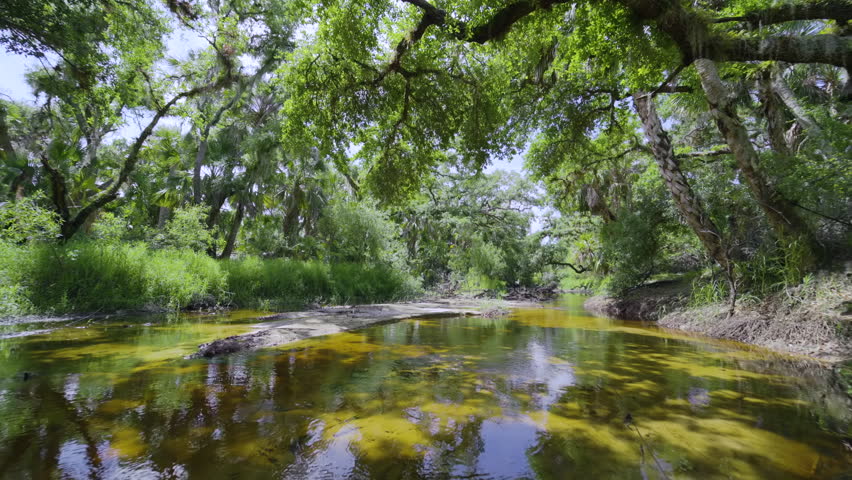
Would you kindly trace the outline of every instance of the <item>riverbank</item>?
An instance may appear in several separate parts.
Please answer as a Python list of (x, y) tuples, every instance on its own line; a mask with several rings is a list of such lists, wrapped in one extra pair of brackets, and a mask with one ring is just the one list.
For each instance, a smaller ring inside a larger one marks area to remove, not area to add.
[(392, 302), (416, 297), (422, 290), (417, 280), (407, 273), (390, 265), (359, 263), (336, 263), (250, 256), (227, 260), (213, 259), (205, 253), (186, 249), (154, 248), (144, 243), (114, 243), (80, 240), (61, 245), (48, 244), (14, 245), (0, 240), (0, 318), (31, 315), (60, 316), (68, 314), (96, 314), (129, 311), (157, 312), (219, 308), (252, 308), (262, 310), (288, 310), (308, 308), (315, 304)]
[(628, 320), (654, 321), (661, 327), (675, 329), (721, 339), (726, 339), (759, 346), (783, 353), (805, 356), (832, 363), (852, 361), (852, 284), (843, 274), (823, 275), (806, 284), (788, 288), (762, 299), (742, 299), (738, 304), (735, 315), (727, 316), (728, 306), (722, 302), (699, 306), (689, 306), (689, 286), (675, 282), (653, 284), (636, 289), (623, 298), (595, 296), (585, 302), (584, 307), (593, 313)]
[(489, 316), (507, 313), (509, 308), (535, 305), (530, 302), (494, 300), (454, 299), (442, 299), (428, 302), (414, 302), (331, 307), (299, 312), (285, 312), (257, 318), (261, 322), (253, 325), (254, 331), (213, 341), (199, 346), (199, 350), (187, 358), (209, 358), (217, 356), (278, 346), (317, 336), (328, 335), (363, 328), (369, 326), (412, 318), (472, 315)]

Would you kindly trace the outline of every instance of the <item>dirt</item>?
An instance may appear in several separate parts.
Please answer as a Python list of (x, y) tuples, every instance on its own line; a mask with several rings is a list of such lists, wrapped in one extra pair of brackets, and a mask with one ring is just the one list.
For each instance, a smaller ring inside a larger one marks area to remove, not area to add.
[(530, 302), (481, 301), (471, 300), (437, 300), (430, 302), (426, 302), (330, 307), (301, 312), (289, 312), (257, 318), (261, 322), (254, 325), (255, 331), (244, 334), (216, 340), (199, 346), (199, 350), (187, 358), (205, 358), (278, 346), (317, 336), (327, 335), (410, 318), (472, 315), (495, 316), (508, 313), (507, 307), (530, 306)]
[(665, 312), (681, 308), (685, 305), (689, 294), (689, 283), (675, 281), (664, 281), (652, 283), (633, 290), (622, 297), (615, 297), (600, 295), (589, 298), (584, 304), (585, 309), (596, 314), (625, 320), (646, 321), (658, 321)]
[(852, 288), (828, 288), (821, 286), (818, 295), (802, 295), (794, 289), (786, 290), (757, 302), (751, 302), (740, 305), (733, 316), (727, 316), (727, 306), (719, 304), (674, 311), (659, 318), (658, 325), (719, 338), (734, 340), (759, 346), (782, 352), (806, 356), (833, 363), (852, 360), (852, 315), (847, 314), (843, 305), (844, 296), (852, 295)]
[(832, 363), (852, 361), (852, 315), (848, 311), (847, 305), (852, 295), (852, 283), (841, 275), (824, 275), (805, 285), (786, 289), (761, 300), (740, 301), (734, 316), (727, 316), (728, 306), (721, 303), (689, 308), (687, 301), (689, 290), (682, 285), (651, 285), (637, 289), (625, 298), (592, 297), (584, 304), (585, 308), (595, 313), (627, 320), (657, 321), (658, 326), (756, 345), (783, 353), (805, 356)]

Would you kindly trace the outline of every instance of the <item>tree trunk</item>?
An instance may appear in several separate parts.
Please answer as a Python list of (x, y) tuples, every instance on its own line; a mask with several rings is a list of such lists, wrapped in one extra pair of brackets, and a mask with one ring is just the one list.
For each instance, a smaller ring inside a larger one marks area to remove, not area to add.
[(746, 129), (740, 120), (728, 93), (719, 76), (715, 63), (706, 59), (697, 59), (695, 63), (711, 112), (736, 161), (738, 167), (751, 193), (763, 211), (776, 234), (780, 238), (804, 238), (809, 245), (813, 245), (810, 229), (799, 215), (795, 208), (768, 179), (760, 167), (758, 154), (751, 143)]
[(792, 125), (785, 133), (785, 139), (789, 149), (793, 152), (797, 152), (803, 142), (804, 138), (804, 131), (800, 123), (797, 121), (792, 123)]
[[(50, 180), (51, 190), (51, 199), (54, 209), (61, 219), (61, 233), (66, 240), (70, 239), (70, 235), (66, 237), (66, 230), (70, 227), (71, 216), (68, 204), (67, 188), (65, 178), (62, 172), (52, 166), (47, 159), (46, 154), (41, 154), (41, 163)], [(72, 236), (76, 229), (69, 230)]]
[[(5, 155), (7, 164), (18, 165), (17, 155), (11, 140), (6, 119), (7, 115), (5, 106), (0, 105), (0, 150)], [(22, 200), (24, 192), (24, 184), (28, 178), (27, 172), (27, 168), (23, 168), (21, 174), (15, 177), (10, 188), (10, 194), (14, 195), (16, 200)]]
[(223, 206), (227, 196), (231, 193), (229, 192), (228, 194), (222, 193), (217, 193), (213, 195), (212, 201), (211, 208), (206, 220), (206, 225), (209, 230), (211, 230), (215, 227), (218, 222), (220, 215), (222, 206)]
[(667, 187), (680, 213), (704, 246), (708, 253), (725, 272), (731, 281), (732, 265), (720, 231), (706, 213), (682, 171), (674, 154), (671, 140), (664, 128), (655, 108), (654, 102), (649, 94), (634, 94), (634, 107), (640, 118), (643, 130)]
[(13, 181), (11, 187), (11, 191), (14, 195), (15, 201), (20, 201), (25, 198), (26, 184), (31, 183), (32, 179), (32, 175), (31, 171), (27, 166)]
[(791, 112), (803, 129), (811, 133), (819, 133), (821, 130), (819, 126), (801, 105), (792, 90), (784, 79), (780, 68), (776, 67), (771, 74), (770, 80), (772, 89), (775, 93)]
[[(162, 206), (158, 208), (157, 227), (159, 229), (163, 229), (165, 226), (171, 213), (171, 208)], [(171, 165), (169, 169), (169, 177), (175, 177), (177, 174), (177, 168), (175, 165)]]
[(758, 82), (758, 94), (761, 104), (762, 112), (767, 124), (767, 134), (771, 148), (778, 154), (785, 157), (789, 157), (794, 155), (787, 142), (786, 133), (786, 124), (784, 112), (781, 103), (780, 99), (773, 89), (771, 76), (771, 72), (767, 70), (761, 73)]
[(80, 168), (93, 167), (97, 162), (97, 156), (102, 140), (102, 136), (98, 131), (85, 134), (86, 144), (84, 161)]
[(170, 214), (170, 208), (161, 206), (158, 211), (157, 226), (158, 229), (162, 229), (164, 228)]
[[(214, 240), (218, 239), (218, 230), (214, 230), (218, 222), (221, 215), (221, 210), (228, 194), (222, 192), (218, 192), (213, 195), (211, 208), (206, 220), (207, 229), (212, 231)], [(216, 250), (215, 242), (207, 248), (207, 253), (210, 257), (215, 258), (218, 256)]]
[(193, 173), (193, 202), (195, 205), (199, 205), (202, 199), (201, 184), (201, 171), (205, 159), (208, 146), (208, 139), (206, 135), (202, 133), (195, 161)]
[(299, 225), (299, 218), (301, 199), (303, 194), (300, 188), (296, 185), (289, 199), (289, 204), (285, 214), (282, 226), (283, 233), (288, 240), (298, 237)]
[(238, 234), (244, 214), (244, 204), (241, 199), (238, 203), (233, 222), (231, 226), (225, 246), (219, 258), (225, 259), (230, 257), (234, 250)]

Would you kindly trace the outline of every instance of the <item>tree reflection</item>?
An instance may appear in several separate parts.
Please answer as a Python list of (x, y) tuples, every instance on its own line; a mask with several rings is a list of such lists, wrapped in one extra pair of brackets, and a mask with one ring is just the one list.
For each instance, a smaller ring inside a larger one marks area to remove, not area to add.
[[(98, 478), (145, 472), (167, 478), (295, 478), (332, 476), (336, 478), (466, 478), (495, 476), (557, 478), (711, 476), (808, 478), (844, 471), (850, 459), (837, 438), (849, 425), (827, 379), (814, 373), (804, 381), (786, 377), (802, 368), (739, 350), (667, 337), (663, 333), (551, 310), (535, 310), (500, 319), (414, 320), (305, 341), (291, 347), (214, 360), (138, 362), (132, 369), (120, 355), (81, 359), (64, 366), (66, 374), (1, 382), (0, 414), (15, 419), (0, 428), (0, 475), (39, 478), (60, 476)], [(816, 402), (812, 391), (834, 400)], [(108, 346), (110, 338), (101, 336), (96, 341)], [(160, 345), (158, 339), (138, 345)]]

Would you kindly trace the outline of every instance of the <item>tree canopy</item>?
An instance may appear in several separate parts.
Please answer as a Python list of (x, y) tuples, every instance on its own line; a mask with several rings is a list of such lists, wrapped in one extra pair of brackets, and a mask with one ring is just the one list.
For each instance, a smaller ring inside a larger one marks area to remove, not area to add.
[[(410, 273), (426, 284), (489, 289), (562, 280), (624, 291), (655, 276), (690, 273), (703, 279), (723, 277), (716, 294), (734, 301), (739, 290), (753, 288), (749, 262), (771, 263), (784, 278), (801, 278), (850, 245), (850, 61), (852, 54), (849, 0), (776, 1), (496, 0), (473, 2), (411, 0), (305, 1), (78, 0), (58, 2), (5, 2), (0, 8), (0, 46), (39, 61), (26, 76), (35, 99), (0, 102), (0, 131), (4, 208), (18, 213), (40, 208), (38, 229), (5, 213), (8, 242), (29, 242), (55, 230), (61, 243), (85, 237), (143, 241), (158, 248), (188, 247), (218, 258), (253, 255), (310, 261), (376, 263)], [(180, 59), (169, 51), (179, 35), (190, 35), (203, 45)], [(493, 171), (491, 165), (522, 157), (526, 174)]]

